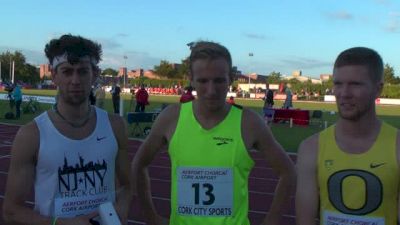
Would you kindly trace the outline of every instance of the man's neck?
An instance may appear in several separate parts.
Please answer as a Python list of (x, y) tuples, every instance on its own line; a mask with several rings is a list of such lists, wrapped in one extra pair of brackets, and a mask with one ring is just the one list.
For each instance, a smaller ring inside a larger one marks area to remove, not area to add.
[(337, 130), (341, 135), (349, 137), (358, 138), (368, 137), (369, 136), (374, 135), (379, 128), (381, 124), (381, 122), (376, 116), (376, 114), (370, 114), (372, 115), (367, 115), (357, 120), (348, 120), (341, 118), (338, 121), (336, 125)]
[(198, 101), (194, 100), (196, 101), (193, 101), (193, 108), (194, 114), (199, 123), (204, 127), (212, 127), (219, 123), (220, 122), (226, 117), (229, 112), (230, 106), (229, 104), (225, 103), (220, 109), (213, 111), (208, 110), (206, 107), (202, 107), (198, 105)]
[(74, 105), (64, 102), (61, 99), (57, 104), (57, 109), (59, 112), (61, 114), (67, 119), (72, 121), (81, 119), (85, 117), (86, 117), (87, 114), (89, 110), (90, 105), (89, 107), (88, 101), (86, 101), (78, 105)]

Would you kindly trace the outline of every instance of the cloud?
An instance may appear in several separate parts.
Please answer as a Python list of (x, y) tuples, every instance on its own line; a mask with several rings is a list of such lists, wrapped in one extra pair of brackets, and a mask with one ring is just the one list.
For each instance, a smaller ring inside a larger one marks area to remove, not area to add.
[(330, 18), (336, 20), (351, 20), (355, 17), (353, 15), (345, 11), (339, 11), (335, 12), (331, 12), (326, 14), (328, 18)]
[(375, 2), (382, 5), (389, 5), (390, 3), (390, 1), (388, 0), (374, 0), (374, 2)]
[(153, 69), (154, 65), (158, 65), (160, 63), (161, 59), (161, 58), (154, 57), (149, 54), (150, 53), (145, 52), (127, 51), (126, 53), (120, 54), (110, 52), (103, 54), (103, 59), (100, 63), (100, 67), (104, 69), (110, 67), (116, 69), (120, 68), (125, 66), (125, 62), (124, 55), (127, 56), (126, 63), (126, 65), (129, 71), (130, 70), (140, 68), (149, 69)]
[(16, 48), (10, 47), (0, 46), (0, 53), (4, 53), (8, 51), (12, 52), (13, 53), (16, 51), (20, 51), (25, 57), (26, 58), (26, 62), (33, 65), (38, 65), (47, 63), (48, 61), (44, 53), (44, 51), (40, 51), (27, 49)]
[(95, 39), (95, 40), (102, 45), (103, 50), (106, 49), (116, 49), (121, 47), (122, 45), (113, 38), (99, 38)]
[(281, 62), (285, 67), (301, 69), (312, 69), (326, 67), (332, 66), (332, 63), (330, 62), (323, 61), (310, 58), (300, 57), (293, 57), (290, 59), (286, 59), (280, 60)]
[(243, 33), (244, 36), (250, 39), (251, 39), (265, 40), (270, 39), (264, 35), (260, 34), (250, 33)]
[(400, 30), (400, 22), (397, 20), (398, 21), (394, 20), (393, 21), (389, 21), (389, 22), (385, 28), (386, 31), (390, 33), (398, 33)]
[(390, 33), (396, 33), (400, 32), (400, 12), (390, 12), (389, 15), (389, 20), (386, 26), (385, 25), (385, 30)]

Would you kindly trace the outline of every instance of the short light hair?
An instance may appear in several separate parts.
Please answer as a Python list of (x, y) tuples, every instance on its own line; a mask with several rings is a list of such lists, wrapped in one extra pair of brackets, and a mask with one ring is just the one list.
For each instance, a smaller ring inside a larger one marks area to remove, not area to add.
[(374, 50), (369, 48), (363, 47), (354, 47), (345, 50), (339, 54), (336, 60), (334, 65), (334, 69), (345, 66), (353, 65), (357, 65), (366, 66), (370, 72), (370, 76), (371, 80), (375, 82), (379, 82), (383, 81), (383, 72), (384, 70), (383, 61), (380, 55)]
[(192, 68), (193, 64), (195, 61), (200, 59), (213, 60), (220, 58), (222, 58), (226, 60), (228, 64), (229, 68), (229, 76), (232, 82), (233, 81), (232, 64), (232, 60), (231, 55), (228, 49), (224, 46), (218, 43), (207, 41), (200, 41), (193, 43), (191, 46), (191, 53), (189, 57), (189, 66), (190, 72), (193, 76), (193, 72)]

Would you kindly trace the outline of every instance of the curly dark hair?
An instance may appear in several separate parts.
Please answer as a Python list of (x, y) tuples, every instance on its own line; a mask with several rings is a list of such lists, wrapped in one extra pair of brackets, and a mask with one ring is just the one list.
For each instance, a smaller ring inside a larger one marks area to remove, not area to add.
[[(65, 53), (67, 54), (67, 58), (69, 63), (74, 64), (78, 62), (81, 57), (88, 56), (94, 59), (98, 62), (101, 60), (102, 52), (101, 46), (100, 44), (80, 36), (76, 36), (69, 34), (66, 34), (57, 39), (52, 39), (45, 47), (45, 54), (48, 59), (50, 64), (52, 64), (55, 57), (62, 55)], [(97, 65), (93, 65), (94, 68), (97, 68)]]
[(191, 55), (190, 53), (189, 60), (189, 65), (190, 73), (192, 73), (192, 66), (195, 61), (201, 59), (207, 59), (212, 60), (216, 59), (221, 58), (225, 59), (228, 63), (229, 67), (229, 75), (232, 81), (233, 80), (232, 65), (232, 59), (229, 50), (224, 46), (218, 43), (207, 41), (197, 41), (199, 42), (190, 43)]

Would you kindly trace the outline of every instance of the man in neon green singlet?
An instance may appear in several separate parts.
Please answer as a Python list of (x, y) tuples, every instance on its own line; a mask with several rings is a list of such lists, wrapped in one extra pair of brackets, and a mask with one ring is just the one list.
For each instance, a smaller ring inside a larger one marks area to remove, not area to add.
[(319, 133), (307, 139), (300, 145), (297, 164), (298, 172), (296, 199), (296, 213), (297, 225), (308, 225), (315, 224), (319, 213), (320, 224), (334, 224), (338, 225), (357, 224), (392, 225), (397, 225), (399, 213), (398, 209), (399, 187), (400, 134), (396, 128), (392, 127), (378, 119), (375, 110), (375, 99), (379, 97), (383, 87), (383, 62), (378, 53), (374, 50), (362, 47), (355, 47), (343, 51), (336, 60), (333, 71), (334, 90), (339, 114), (339, 118), (336, 124)]
[(197, 93), (197, 99), (192, 102), (182, 104), (172, 105), (164, 110), (157, 118), (149, 135), (136, 154), (132, 167), (136, 181), (137, 193), (148, 224), (168, 224), (168, 220), (158, 215), (152, 202), (147, 168), (157, 153), (164, 146), (168, 146), (168, 150), (171, 160), (171, 215), (169, 224), (178, 225), (188, 224), (249, 225), (248, 215), (248, 176), (254, 163), (248, 151), (254, 149), (262, 153), (265, 159), (280, 176), (274, 199), (268, 214), (262, 224), (279, 224), (285, 200), (289, 199), (291, 188), (293, 187), (295, 174), (292, 162), (274, 138), (270, 130), (259, 115), (250, 110), (226, 103), (226, 95), (233, 80), (231, 55), (224, 46), (211, 42), (199, 42), (191, 47), (190, 64), (190, 81)]

